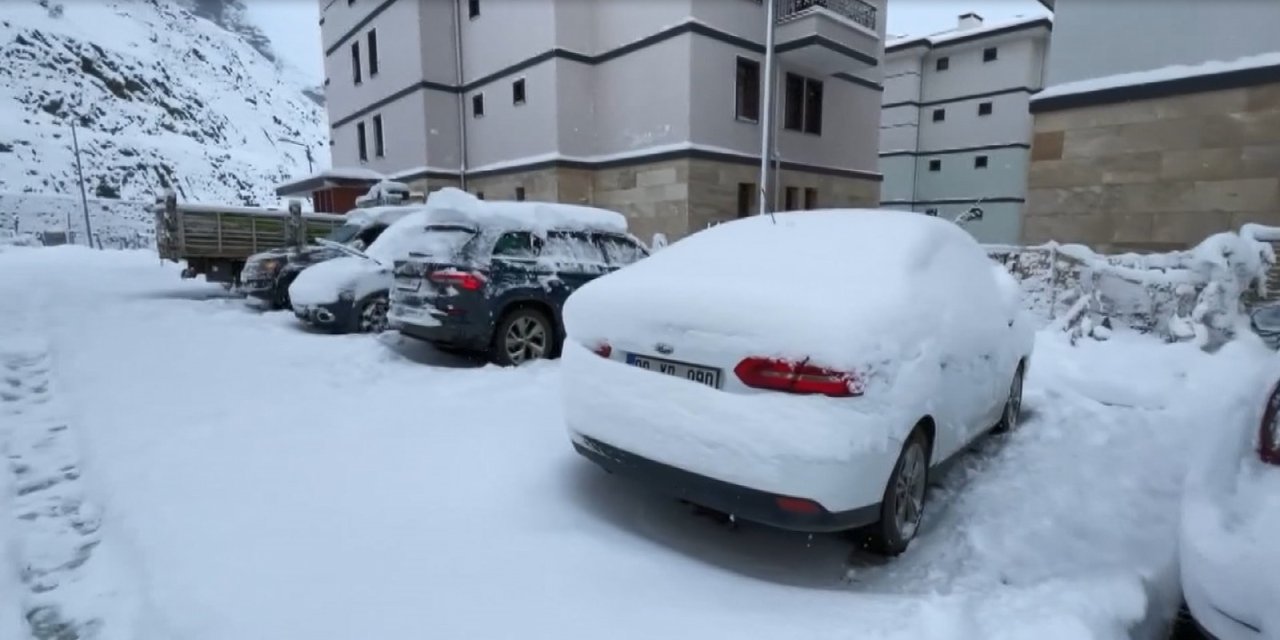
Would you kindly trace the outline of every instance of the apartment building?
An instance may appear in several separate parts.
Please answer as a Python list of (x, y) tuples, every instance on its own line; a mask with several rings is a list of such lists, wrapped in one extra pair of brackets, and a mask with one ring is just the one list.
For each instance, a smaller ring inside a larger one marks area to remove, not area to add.
[[(587, 203), (624, 211), (641, 238), (659, 231), (674, 239), (721, 221), (757, 213), (767, 7), (762, 0), (324, 0), (321, 22), (326, 61), (326, 88), (335, 166), (366, 167), (425, 190), (456, 184), (485, 197)], [(776, 127), (773, 164), (780, 210), (824, 206), (872, 206), (878, 202), (877, 142), (885, 17), (883, 0), (765, 0), (775, 2)]]
[(1054, 240), (1084, 243), (1102, 250), (1156, 251), (1188, 247), (1215, 232), (1236, 229), (1250, 221), (1280, 226), (1280, 42), (1275, 34), (1280, 23), (1280, 2), (1247, 0), (1165, 0), (1157, 4), (1136, 0), (1041, 0), (1055, 10), (1055, 31), (1048, 64), (1046, 89), (1031, 100), (1034, 128), (1023, 240), (1032, 243)]
[(985, 217), (965, 225), (980, 241), (1012, 244), (1019, 240), (1032, 126), (1028, 107), (1031, 95), (1042, 88), (1044, 64), (1052, 25), (1051, 19), (1039, 17), (988, 24), (977, 13), (960, 14), (955, 29), (925, 37), (890, 39), (885, 50), (879, 162), (883, 174), (882, 205), (953, 218), (979, 202)]

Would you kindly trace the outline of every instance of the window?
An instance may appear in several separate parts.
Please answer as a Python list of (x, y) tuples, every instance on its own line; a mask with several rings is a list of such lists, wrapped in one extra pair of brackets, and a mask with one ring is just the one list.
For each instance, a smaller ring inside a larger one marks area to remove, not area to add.
[(974, 162), (974, 169), (984, 169), (988, 167), (988, 156), (981, 155), (975, 157)]
[(475, 193), (475, 197), (480, 200), (484, 200), (485, 196), (483, 191), (476, 191)]
[(929, 161), (928, 166), (928, 170), (931, 172), (937, 172), (941, 170), (942, 165), (942, 161), (939, 159), (934, 159)]
[(609, 265), (617, 267), (625, 266), (638, 261), (646, 256), (645, 250), (639, 245), (630, 239), (622, 236), (608, 235), (602, 235), (598, 237), (600, 246), (602, 247)]
[(525, 231), (506, 232), (497, 240), (492, 253), (493, 257), (499, 257), (511, 259), (537, 259), (542, 247), (542, 241), (532, 233)]
[(949, 57), (942, 57), (937, 59), (935, 66), (937, 72), (945, 71), (949, 69)]
[(823, 91), (823, 82), (791, 73), (786, 73), (785, 94), (786, 100), (784, 118), (784, 127), (791, 130), (820, 135), (821, 131)]
[(359, 158), (362, 163), (368, 161), (366, 129), (365, 123), (359, 122), (356, 127), (358, 152)]
[(524, 186), (517, 186), (515, 189), (515, 201), (524, 201), (526, 198), (526, 192)]
[(816, 188), (805, 188), (804, 203), (805, 209), (809, 210), (818, 209), (818, 193)]
[(994, 61), (998, 59), (998, 47), (992, 47), (984, 49), (983, 54), (983, 62), (990, 62)]
[(945, 121), (946, 114), (945, 109), (935, 109), (932, 113), (932, 122), (941, 122)]
[(355, 0), (347, 0), (348, 7), (354, 4)]
[(738, 218), (743, 218), (751, 215), (752, 202), (755, 196), (756, 188), (755, 183), (738, 183), (737, 214)]
[(512, 85), (512, 99), (514, 105), (522, 105), (526, 103), (526, 90), (525, 79), (521, 78), (522, 79), (515, 80)]
[(753, 122), (758, 122), (759, 118), (760, 96), (760, 68), (758, 62), (739, 57), (737, 61), (736, 80), (736, 110), (735, 114), (737, 119)]
[(785, 188), (784, 195), (784, 211), (793, 211), (798, 208), (799, 190), (797, 187), (789, 186)]
[(472, 105), (473, 117), (479, 118), (484, 116), (484, 95), (481, 93), (473, 96), (472, 99)]
[(539, 256), (544, 260), (549, 260), (556, 265), (556, 270), (561, 272), (599, 274), (605, 272), (607, 265), (605, 252), (592, 236), (582, 232), (550, 231), (547, 235)]
[(372, 117), (373, 126), (374, 144), (374, 150), (375, 156), (380, 158), (385, 156), (385, 148), (383, 122), (381, 114)]
[(369, 72), (371, 78), (377, 75), (379, 71), (379, 58), (377, 44), (377, 33), (375, 28), (367, 33), (367, 49)]
[(978, 109), (978, 116), (984, 116), (991, 115), (993, 111), (993, 102), (984, 102), (979, 104)]
[(470, 19), (475, 19), (479, 17), (480, 13), (480, 0), (468, 0), (468, 14)]
[(352, 43), (350, 48), (352, 60), (353, 83), (358, 86), (362, 81), (362, 72), (359, 46), (359, 42)]

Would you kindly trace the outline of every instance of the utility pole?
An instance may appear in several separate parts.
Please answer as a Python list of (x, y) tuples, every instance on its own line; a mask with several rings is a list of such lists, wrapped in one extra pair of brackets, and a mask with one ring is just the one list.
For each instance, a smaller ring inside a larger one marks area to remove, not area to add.
[[(86, 232), (86, 242), (91, 248), (93, 245), (92, 234), (89, 213), (87, 205), (87, 199), (78, 144), (78, 138), (74, 119), (70, 122), (73, 141), (73, 148), (75, 155), (76, 165)], [(70, 232), (70, 226), (68, 223), (68, 232)]]
[(773, 107), (774, 61), (775, 10), (776, 0), (765, 0), (767, 25), (766, 32), (766, 45), (763, 86), (764, 90), (763, 100), (764, 106), (761, 122), (761, 146), (758, 209), (758, 214), (762, 215), (771, 210), (768, 206), (768, 175), (770, 156)]

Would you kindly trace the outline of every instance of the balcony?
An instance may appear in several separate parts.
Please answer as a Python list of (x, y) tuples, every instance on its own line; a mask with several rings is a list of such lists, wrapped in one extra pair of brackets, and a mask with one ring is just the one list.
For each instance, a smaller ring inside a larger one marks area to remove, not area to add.
[(880, 19), (878, 6), (864, 0), (773, 0), (776, 4), (775, 52), (786, 62), (824, 74), (848, 73), (857, 74), (877, 65), (880, 46)]

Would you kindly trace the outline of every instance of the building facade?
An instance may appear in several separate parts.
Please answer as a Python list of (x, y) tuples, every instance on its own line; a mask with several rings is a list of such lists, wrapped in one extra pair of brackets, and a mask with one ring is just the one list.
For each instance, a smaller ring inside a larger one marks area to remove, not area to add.
[(951, 218), (980, 202), (984, 218), (965, 225), (981, 242), (1016, 244), (1019, 239), (1032, 128), (1028, 105), (1032, 94), (1042, 88), (1044, 65), (1052, 23), (1048, 18), (1029, 18), (988, 25), (976, 13), (961, 14), (956, 29), (926, 37), (891, 40), (886, 47), (879, 159), (883, 177), (882, 206), (932, 213)]
[[(456, 184), (489, 198), (588, 203), (625, 212), (640, 238), (659, 231), (674, 239), (713, 223), (756, 212), (767, 7), (759, 0), (664, 0), (660, 2), (617, 2), (610, 0), (323, 0), (322, 33), (326, 57), (326, 88), (335, 166), (367, 167), (424, 190)], [(875, 205), (879, 198), (880, 177), (876, 164), (884, 26), (883, 0), (772, 0), (778, 13), (775, 41), (778, 101), (775, 142), (779, 207)]]
[(1275, 31), (1280, 22), (1280, 2), (1166, 0), (1158, 4), (1136, 1), (1056, 0), (1055, 30), (1047, 73), (1048, 88), (1033, 99), (1034, 130), (1023, 241), (1033, 243), (1051, 240), (1085, 243), (1101, 250), (1157, 251), (1187, 247), (1216, 232), (1234, 229), (1250, 221), (1280, 226), (1280, 44)]

